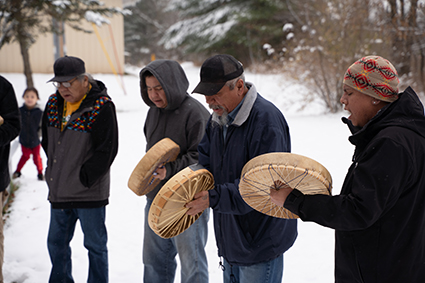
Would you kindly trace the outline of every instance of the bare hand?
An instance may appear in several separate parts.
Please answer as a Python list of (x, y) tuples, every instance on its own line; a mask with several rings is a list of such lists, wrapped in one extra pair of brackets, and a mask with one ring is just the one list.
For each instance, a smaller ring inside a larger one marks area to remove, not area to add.
[(209, 207), (209, 196), (208, 191), (203, 191), (195, 194), (194, 198), (195, 199), (184, 206), (190, 209), (186, 212), (187, 215), (191, 215), (192, 216), (197, 214), (203, 211), (207, 208)]
[(275, 181), (274, 185), (270, 187), (270, 197), (272, 202), (277, 205), (283, 207), (284, 204), (288, 195), (292, 192), (293, 189), (289, 186), (280, 181)]
[(165, 179), (166, 175), (166, 170), (165, 166), (160, 166), (162, 167), (158, 167), (153, 174), (153, 176), (154, 178), (162, 180)]

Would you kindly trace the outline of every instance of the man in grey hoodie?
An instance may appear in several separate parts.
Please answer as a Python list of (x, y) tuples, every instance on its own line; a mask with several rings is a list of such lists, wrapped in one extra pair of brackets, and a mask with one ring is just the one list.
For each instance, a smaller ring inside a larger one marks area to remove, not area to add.
[(157, 177), (162, 180), (152, 191), (147, 194), (147, 203), (145, 209), (145, 218), (143, 252), (144, 274), (144, 282), (155, 283), (173, 282), (176, 268), (176, 256), (178, 252), (181, 263), (181, 282), (208, 282), (208, 268), (205, 247), (208, 235), (207, 226), (209, 215), (209, 209), (206, 209), (199, 219), (180, 235), (169, 239), (164, 239), (154, 233), (148, 225), (148, 213), (153, 200), (160, 189), (174, 174), (192, 164), (197, 163), (198, 159), (197, 147), (204, 134), (206, 124), (210, 115), (208, 111), (202, 104), (187, 93), (189, 83), (183, 69), (178, 62), (170, 60), (155, 60), (140, 71), (140, 83), (142, 100), (150, 107), (147, 115), (144, 127), (144, 132), (146, 139), (146, 151), (163, 138), (169, 138), (179, 145), (180, 152), (176, 160), (156, 169)]

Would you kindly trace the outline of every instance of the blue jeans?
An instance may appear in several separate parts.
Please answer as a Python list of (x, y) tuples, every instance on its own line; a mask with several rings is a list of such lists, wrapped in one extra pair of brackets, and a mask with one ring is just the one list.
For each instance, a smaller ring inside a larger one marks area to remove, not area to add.
[(89, 270), (88, 283), (103, 283), (108, 282), (108, 262), (107, 239), (107, 233), (105, 225), (105, 206), (99, 208), (79, 209), (55, 209), (51, 208), (51, 216), (48, 237), (48, 248), (52, 266), (49, 283), (73, 283), (72, 270), (70, 241), (72, 240), (76, 224), (77, 219), (79, 219), (84, 236), (84, 247), (88, 250), (89, 260)]
[(244, 266), (230, 265), (224, 258), (223, 281), (225, 283), (259, 283), (257, 282), (266, 283), (281, 283), (283, 275), (283, 254), (273, 260), (252, 265), (248, 266)]
[(208, 233), (209, 208), (205, 210), (199, 218), (189, 228), (179, 235), (169, 239), (162, 238), (153, 232), (148, 223), (148, 214), (153, 200), (147, 199), (145, 210), (144, 238), (143, 245), (144, 282), (149, 283), (173, 283), (177, 264), (175, 258), (178, 252), (181, 265), (181, 283), (199, 283), (208, 282), (208, 270), (207, 257), (204, 249), (207, 241)]

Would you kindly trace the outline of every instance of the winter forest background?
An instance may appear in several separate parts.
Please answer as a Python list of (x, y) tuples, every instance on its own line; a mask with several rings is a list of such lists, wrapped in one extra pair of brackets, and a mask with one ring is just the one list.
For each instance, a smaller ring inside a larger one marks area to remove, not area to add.
[[(401, 80), (401, 90), (410, 84), (421, 96), (425, 96), (425, 0), (302, 0), (122, 0), (124, 9), (117, 7), (107, 7), (99, 0), (0, 0), (0, 47), (14, 41), (19, 43), (23, 59), (28, 85), (32, 85), (32, 77), (28, 57), (28, 50), (41, 33), (59, 33), (64, 32), (57, 23), (61, 22), (81, 32), (90, 32), (82, 28), (81, 22), (88, 21), (98, 24), (107, 23), (107, 18), (115, 14), (123, 14), (124, 21), (126, 64), (140, 67), (150, 62), (154, 54), (157, 59), (174, 59), (180, 61), (192, 61), (198, 66), (209, 56), (218, 53), (228, 53), (240, 60), (249, 71), (285, 73), (311, 90), (305, 99), (306, 105), (314, 98), (321, 99), (330, 113), (340, 112), (339, 98), (342, 94), (342, 76), (347, 67), (363, 56), (375, 54), (389, 59), (398, 70)], [(53, 21), (41, 21), (42, 16), (49, 16)]]
[(425, 27), (424, 0), (355, 0), (351, 1), (335, 0), (186, 0), (145, 0), (137, 2), (134, 7), (127, 7), (133, 13), (125, 18), (125, 39), (128, 64), (137, 64), (149, 62), (152, 53), (162, 58), (184, 59), (201, 64), (206, 56), (216, 53), (227, 53), (232, 54), (252, 70), (261, 72), (265, 71), (286, 72), (309, 88), (311, 95), (320, 97), (330, 112), (340, 111), (339, 99), (342, 94), (342, 76), (347, 67), (356, 60), (366, 55), (376, 54), (389, 59), (398, 70), (402, 83), (401, 90), (409, 84), (422, 95), (425, 90)]

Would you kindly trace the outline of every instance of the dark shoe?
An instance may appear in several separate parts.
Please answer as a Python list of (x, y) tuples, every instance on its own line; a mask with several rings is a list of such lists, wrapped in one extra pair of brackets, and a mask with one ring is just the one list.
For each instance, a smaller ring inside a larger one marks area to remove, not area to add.
[(13, 179), (19, 178), (21, 176), (21, 172), (15, 171), (12, 176)]
[(41, 173), (37, 175), (38, 180), (43, 181), (44, 179), (44, 177), (42, 173)]

